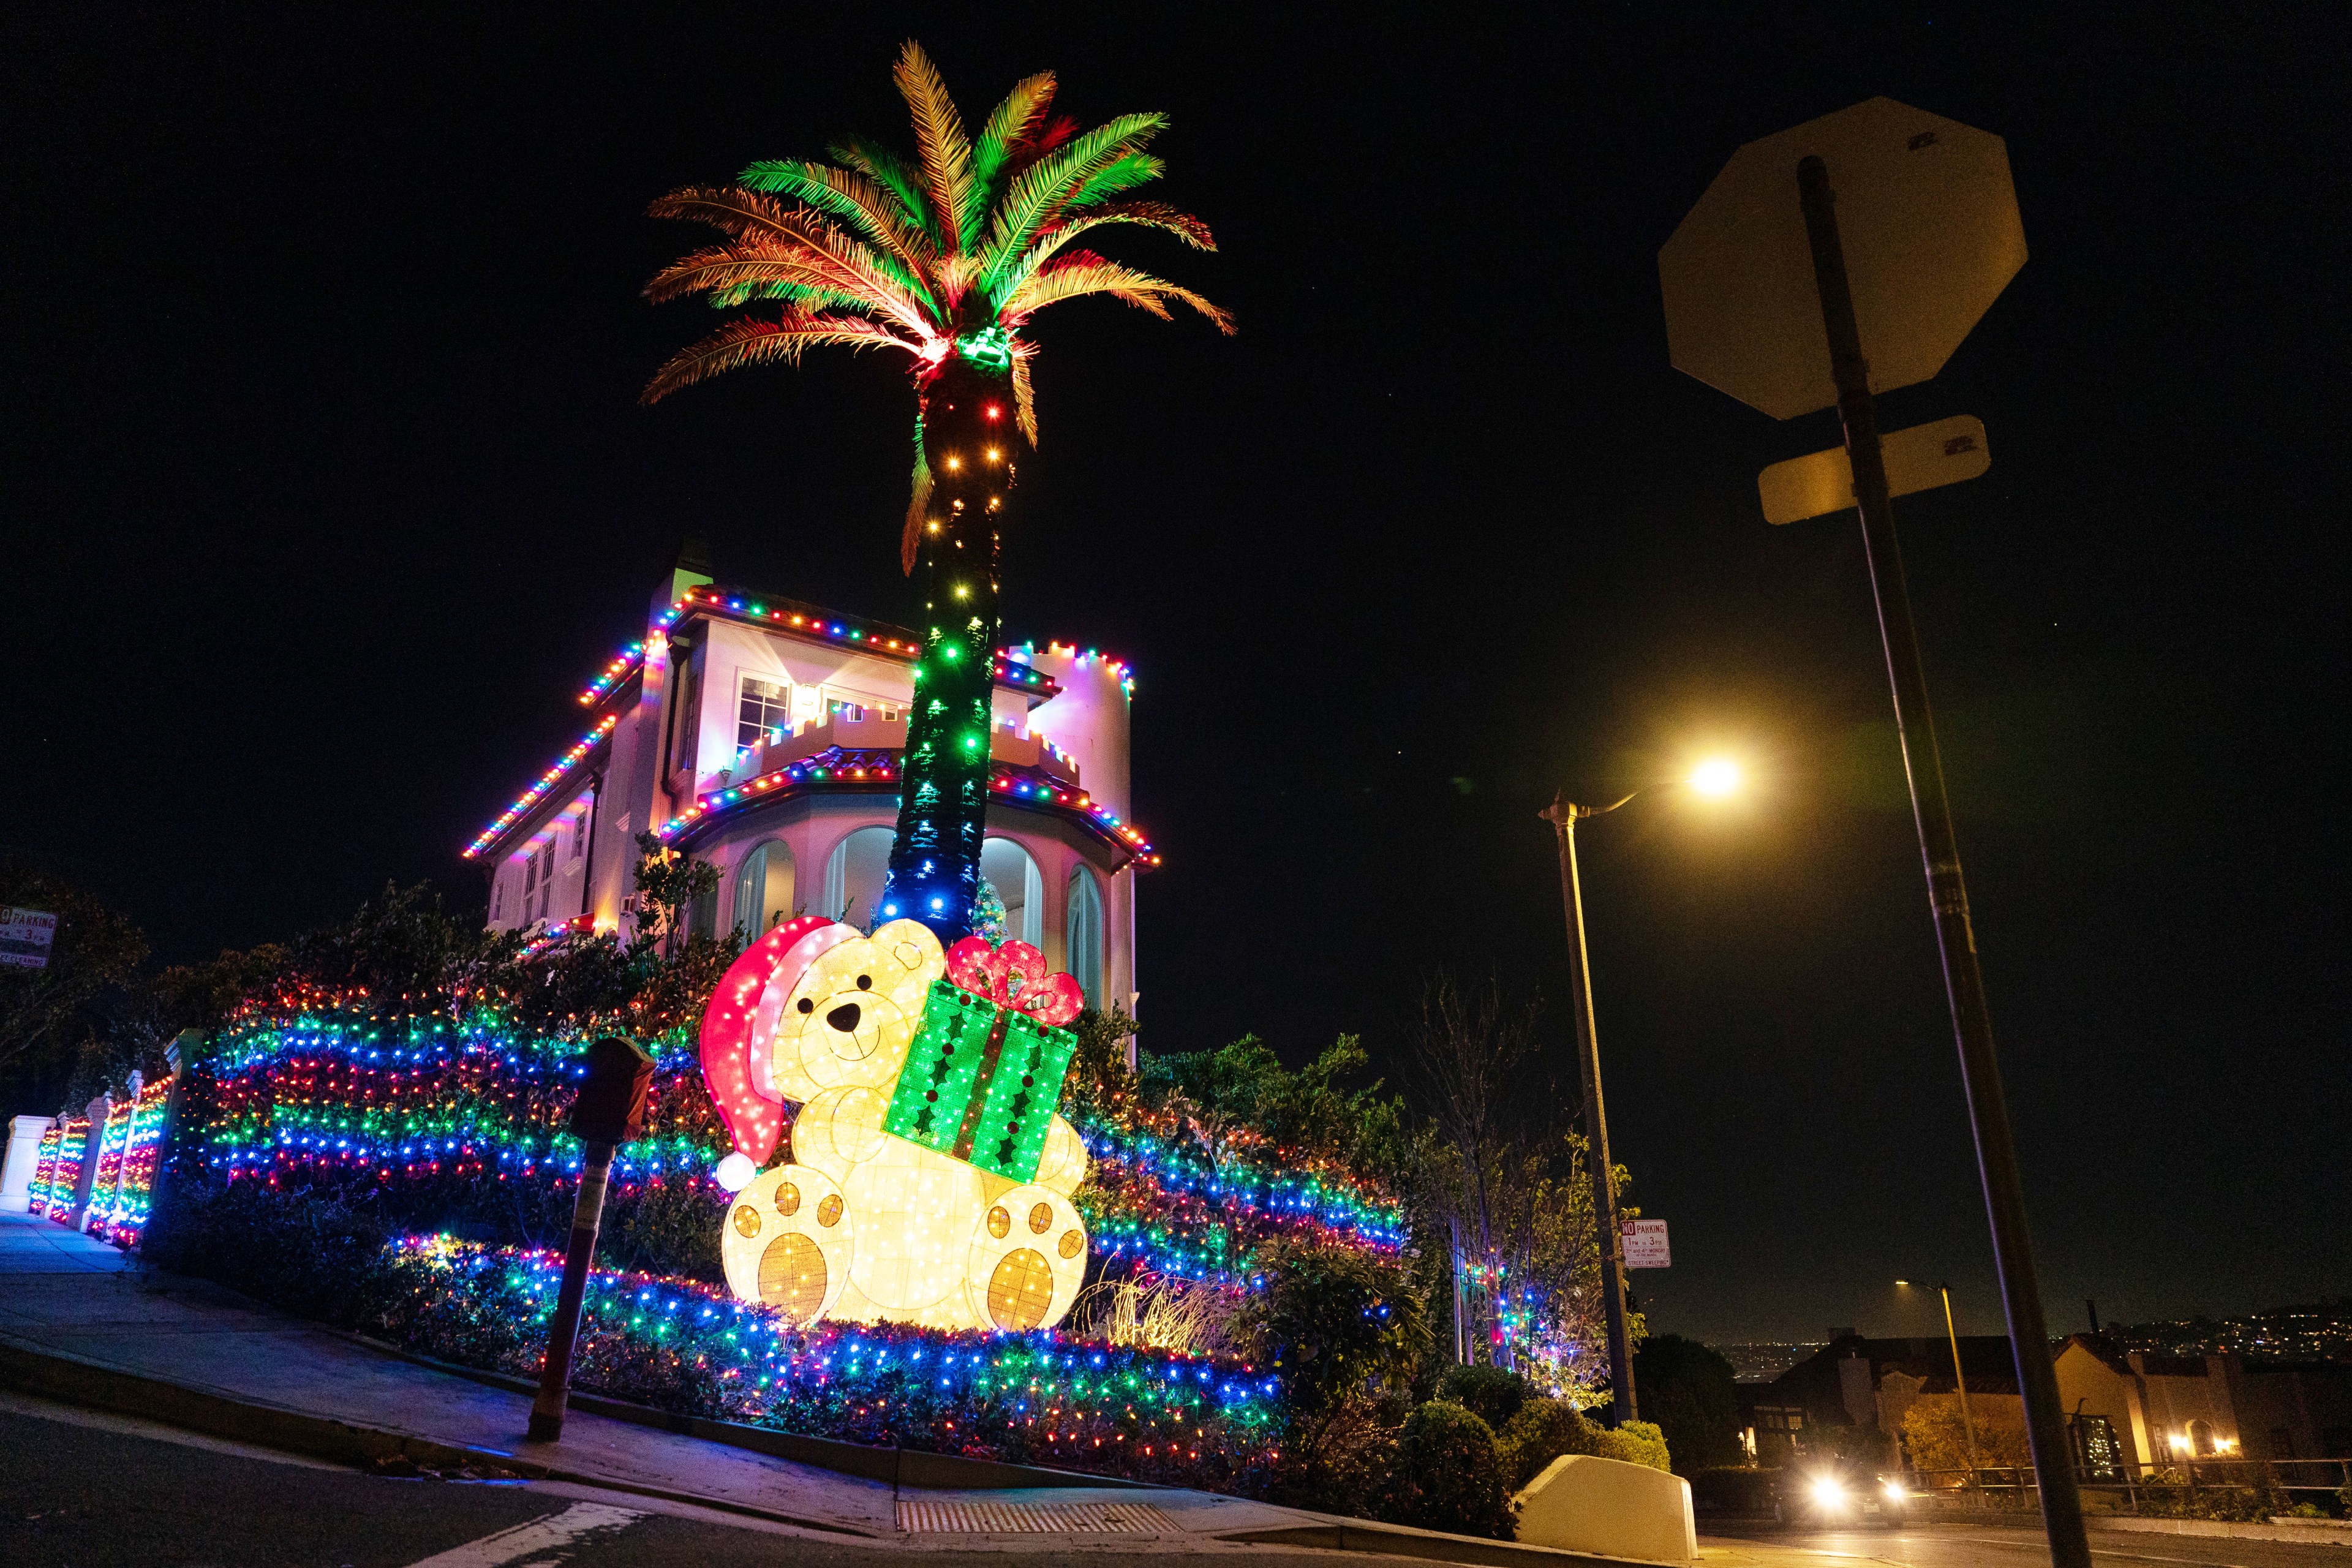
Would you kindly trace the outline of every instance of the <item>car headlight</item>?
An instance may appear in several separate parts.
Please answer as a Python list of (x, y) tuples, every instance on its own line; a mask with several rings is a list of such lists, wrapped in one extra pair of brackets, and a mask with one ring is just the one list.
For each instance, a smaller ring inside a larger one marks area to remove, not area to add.
[(1819, 1506), (1827, 1509), (1842, 1507), (1845, 1502), (1847, 1495), (1846, 1488), (1837, 1478), (1827, 1475), (1815, 1478), (1810, 1484), (1810, 1492), (1813, 1501)]
[(1885, 1497), (1891, 1502), (1900, 1503), (1907, 1500), (1909, 1493), (1907, 1489), (1900, 1480), (1891, 1478), (1883, 1480), (1882, 1487)]

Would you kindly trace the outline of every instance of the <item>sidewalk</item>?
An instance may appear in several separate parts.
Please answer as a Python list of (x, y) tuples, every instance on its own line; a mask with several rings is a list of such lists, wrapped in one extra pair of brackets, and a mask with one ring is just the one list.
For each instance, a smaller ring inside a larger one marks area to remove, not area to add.
[[(275, 1312), (210, 1283), (132, 1268), (118, 1250), (44, 1220), (0, 1215), (0, 1384), (64, 1402), (121, 1411), (242, 1441), (362, 1465), (398, 1458), (437, 1470), (469, 1466), (693, 1502), (840, 1536), (930, 1547), (1009, 1539), (1214, 1550), (1218, 1542), (1307, 1546), (1484, 1564), (1611, 1563), (1612, 1560), (1326, 1516), (1190, 1489), (1069, 1483), (1070, 1478), (992, 1465), (969, 1473), (1046, 1484), (947, 1489), (877, 1479), (572, 1408), (559, 1443), (526, 1441), (529, 1394), (425, 1366)], [(867, 1468), (888, 1451), (857, 1449)]]

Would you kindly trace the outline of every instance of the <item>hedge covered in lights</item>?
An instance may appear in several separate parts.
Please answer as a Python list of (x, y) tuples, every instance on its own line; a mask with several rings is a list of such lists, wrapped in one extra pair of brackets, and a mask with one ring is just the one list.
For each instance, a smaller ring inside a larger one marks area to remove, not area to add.
[[(1080, 1468), (1136, 1478), (1248, 1490), (1280, 1454), (1280, 1382), (1238, 1361), (1087, 1343), (1058, 1332), (959, 1334), (893, 1325), (819, 1324), (798, 1331), (770, 1309), (740, 1303), (722, 1289), (639, 1273), (596, 1271), (590, 1277), (573, 1376), (579, 1384), (678, 1410), (864, 1442)], [(478, 1247), (422, 1237), (400, 1243), (372, 1296), (373, 1326), (421, 1352), (522, 1375), (535, 1374), (562, 1266), (559, 1252)]]
[[(172, 1168), (189, 1213), (213, 1206), (165, 1246), (224, 1256), (246, 1250), (261, 1275), (339, 1215), (341, 1282), (278, 1294), (290, 1304), (460, 1363), (528, 1373), (536, 1368), (580, 1163), (580, 1146), (562, 1131), (592, 1028), (510, 994), (470, 995), (463, 986), (389, 1006), (365, 993), (300, 986), (234, 1013), (186, 1079)], [(1065, 1329), (1010, 1335), (821, 1323), (805, 1331), (726, 1292), (715, 1242), (729, 1199), (710, 1173), (730, 1144), (681, 1021), (657, 1031), (646, 1136), (619, 1151), (575, 1376), (580, 1385), (667, 1407), (835, 1437), (1054, 1464), (1233, 1490), (1263, 1491), (1280, 1458), (1288, 1415), (1278, 1375), (1233, 1357), (1096, 1343)], [(1202, 1282), (1236, 1301), (1261, 1287), (1251, 1260), (1268, 1241), (1290, 1237), (1396, 1256), (1407, 1239), (1398, 1203), (1327, 1158), (1231, 1127), (1208, 1143), (1180, 1109), (1147, 1107), (1127, 1080), (1081, 1087), (1063, 1107), (1089, 1145), (1094, 1171), (1076, 1199), (1097, 1244), (1093, 1279)], [(268, 1295), (268, 1280), (240, 1280), (233, 1256), (206, 1270)]]

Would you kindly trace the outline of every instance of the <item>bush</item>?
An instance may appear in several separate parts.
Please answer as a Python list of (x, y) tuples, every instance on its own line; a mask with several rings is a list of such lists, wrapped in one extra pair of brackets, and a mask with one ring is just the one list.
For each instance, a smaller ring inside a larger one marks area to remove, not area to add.
[(1556, 1398), (1529, 1399), (1505, 1427), (1497, 1439), (1498, 1462), (1507, 1486), (1514, 1492), (1523, 1489), (1554, 1459), (1565, 1455), (1583, 1455), (1643, 1465), (1664, 1471), (1671, 1471), (1668, 1446), (1656, 1425), (1643, 1422), (1628, 1422), (1612, 1430), (1597, 1427), (1570, 1401)]
[(1671, 1474), (1673, 1468), (1668, 1445), (1660, 1427), (1653, 1423), (1631, 1420), (1603, 1433), (1606, 1446), (1602, 1457), (1641, 1465)]
[(1449, 1368), (1439, 1380), (1435, 1398), (1468, 1408), (1498, 1434), (1535, 1394), (1532, 1384), (1517, 1373), (1489, 1365), (1456, 1365)]
[(1559, 1398), (1528, 1399), (1504, 1428), (1498, 1439), (1498, 1462), (1504, 1482), (1514, 1492), (1522, 1489), (1553, 1459), (1567, 1454), (1609, 1457), (1605, 1433), (1588, 1420), (1571, 1402)]
[(1495, 1434), (1483, 1419), (1460, 1405), (1436, 1399), (1419, 1406), (1406, 1421), (1399, 1446), (1391, 1518), (1422, 1528), (1507, 1540), (1515, 1537), (1515, 1520), (1499, 1466)]

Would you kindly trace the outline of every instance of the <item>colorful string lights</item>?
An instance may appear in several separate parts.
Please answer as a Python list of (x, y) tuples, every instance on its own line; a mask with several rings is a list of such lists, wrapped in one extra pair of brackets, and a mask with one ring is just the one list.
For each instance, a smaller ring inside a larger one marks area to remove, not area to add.
[[(688, 1281), (596, 1270), (589, 1276), (573, 1380), (627, 1396), (697, 1388), (725, 1418), (871, 1443), (1066, 1466), (1115, 1475), (1246, 1490), (1278, 1457), (1282, 1384), (1275, 1374), (1241, 1361), (1087, 1343), (1051, 1331), (974, 1335), (899, 1325), (822, 1324), (796, 1330), (778, 1313)], [(395, 1255), (408, 1294), (398, 1330), (413, 1348), (520, 1373), (534, 1373), (562, 1271), (562, 1255), (412, 1237)]]
[(610, 734), (617, 722), (617, 715), (607, 714), (515, 801), (504, 814), (484, 829), (462, 854), (462, 858), (472, 859), (537, 805)]
[[(834, 792), (863, 785), (897, 787), (899, 782), (898, 753), (889, 751), (845, 748), (835, 746), (754, 778), (701, 795), (691, 808), (662, 824), (656, 832), (667, 844), (681, 834), (747, 805), (793, 797), (821, 786)], [(1026, 805), (1054, 810), (1087, 827), (1129, 858), (1128, 863), (1147, 868), (1159, 867), (1162, 859), (1143, 834), (1080, 791), (1039, 768), (1001, 763), (992, 767), (990, 792)]]

